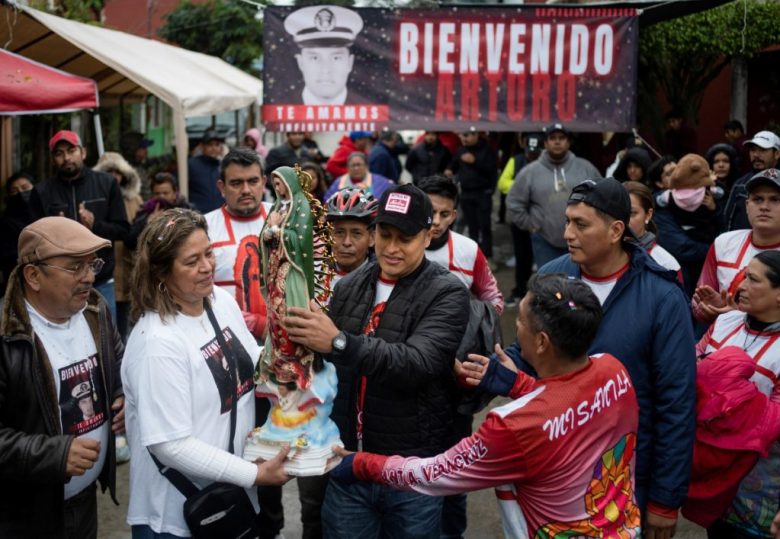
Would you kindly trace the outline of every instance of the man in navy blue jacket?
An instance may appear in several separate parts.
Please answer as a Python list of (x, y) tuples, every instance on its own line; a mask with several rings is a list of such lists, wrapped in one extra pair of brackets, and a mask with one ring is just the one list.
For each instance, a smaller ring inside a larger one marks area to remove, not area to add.
[[(630, 199), (620, 183), (613, 179), (595, 181), (588, 180), (575, 187), (568, 201), (564, 237), (570, 252), (542, 266), (539, 273), (563, 273), (586, 282), (602, 303), (604, 318), (589, 354), (604, 352), (614, 355), (627, 367), (636, 391), (640, 409), (636, 467), (636, 500), (642, 511), (644, 538), (670, 538), (676, 525), (677, 512), (687, 495), (695, 429), (695, 345), (688, 305), (675, 273), (655, 263), (645, 250), (629, 240)], [(509, 375), (494, 356), (481, 386), (496, 388), (496, 379)], [(535, 375), (532, 369), (521, 357), (521, 351), (516, 341), (505, 351), (520, 369)]]
[(373, 146), (368, 156), (368, 162), (370, 173), (381, 175), (398, 183), (401, 173), (401, 165), (396, 153), (397, 135), (395, 131), (387, 130), (380, 132), (378, 143)]

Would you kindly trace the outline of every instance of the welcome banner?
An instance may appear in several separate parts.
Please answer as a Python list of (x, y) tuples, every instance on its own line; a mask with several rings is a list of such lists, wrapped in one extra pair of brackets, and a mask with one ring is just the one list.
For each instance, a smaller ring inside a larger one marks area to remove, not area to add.
[(634, 9), (522, 7), (502, 8), (448, 7), (428, 9), (345, 8), (321, 5), (302, 8), (269, 6), (265, 9), (263, 122), (270, 131), (336, 131), (394, 129), (417, 129), (460, 131), (473, 126), (480, 130), (505, 131), (529, 131), (557, 121), (576, 131), (629, 131), (635, 123), (638, 18)]

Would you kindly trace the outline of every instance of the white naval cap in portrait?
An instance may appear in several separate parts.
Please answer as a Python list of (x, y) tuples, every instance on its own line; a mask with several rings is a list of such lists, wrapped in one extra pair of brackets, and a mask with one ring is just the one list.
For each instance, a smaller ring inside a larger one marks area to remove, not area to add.
[(287, 16), (284, 22), (284, 28), (293, 38), (296, 44), (302, 47), (342, 47), (351, 45), (363, 27), (363, 20), (355, 11), (338, 6), (310, 6), (299, 9)]

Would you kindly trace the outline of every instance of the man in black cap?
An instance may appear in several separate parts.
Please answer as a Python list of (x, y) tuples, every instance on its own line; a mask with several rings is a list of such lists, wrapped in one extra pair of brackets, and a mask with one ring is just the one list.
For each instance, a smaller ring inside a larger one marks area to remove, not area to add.
[(301, 97), (303, 103), (307, 105), (342, 105), (348, 101), (347, 81), (354, 65), (354, 56), (350, 48), (356, 37), (363, 27), (363, 19), (354, 11), (340, 6), (309, 6), (294, 11), (284, 21), (284, 28), (293, 38), (300, 51), (295, 56), (299, 68), (303, 76), (304, 86)]
[[(375, 249), (377, 260), (363, 265), (338, 282), (331, 299), (329, 316), (317, 310), (309, 311), (292, 308), (285, 324), (291, 339), (319, 352), (336, 366), (339, 380), (338, 391), (331, 417), (339, 427), (341, 438), (349, 451), (364, 450), (385, 455), (430, 457), (448, 447), (452, 439), (452, 406), (447, 388), (452, 376), (454, 357), (467, 324), (469, 305), (468, 290), (444, 268), (426, 260), (425, 249), (431, 240), (432, 208), (430, 200), (422, 191), (411, 185), (401, 185), (382, 194), (375, 222)], [(363, 483), (347, 485), (331, 479), (322, 509), (323, 529), (330, 538), (384, 535), (394, 537), (438, 537), (441, 522), (442, 498), (397, 491), (385, 486)]]
[[(687, 496), (695, 429), (696, 372), (693, 331), (687, 301), (675, 273), (658, 265), (645, 250), (633, 242), (629, 226), (631, 203), (627, 192), (617, 180), (610, 178), (601, 180), (586, 180), (573, 188), (567, 202), (564, 237), (569, 253), (543, 266), (538, 273), (562, 273), (587, 283), (603, 305), (603, 319), (589, 353), (608, 353), (619, 359), (627, 368), (636, 392), (640, 410), (636, 462), (636, 499), (642, 513), (644, 537), (669, 537), (676, 524), (678, 510)], [(506, 351), (525, 372), (533, 372), (522, 359), (519, 345), (515, 343)]]
[(189, 197), (191, 204), (204, 215), (222, 206), (224, 200), (217, 186), (217, 181), (220, 177), (220, 165), (223, 152), (225, 139), (217, 130), (207, 129), (204, 133), (200, 144), (202, 153), (190, 158), (188, 163)]

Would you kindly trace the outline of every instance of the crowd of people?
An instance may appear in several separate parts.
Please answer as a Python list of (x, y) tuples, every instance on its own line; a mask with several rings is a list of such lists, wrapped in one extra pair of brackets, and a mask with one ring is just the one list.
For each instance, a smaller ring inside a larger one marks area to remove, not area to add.
[[(282, 328), (288, 338), (334, 366), (339, 382), (331, 416), (343, 442), (329, 475), (297, 478), (304, 538), (404, 537), (458, 538), (467, 530), (466, 492), (495, 486), (506, 537), (673, 537), (680, 513), (705, 527), (710, 539), (780, 537), (780, 385), (780, 137), (765, 129), (748, 138), (738, 121), (724, 125), (724, 140), (699, 156), (688, 129), (671, 114), (666, 156), (633, 135), (605, 172), (571, 151), (576, 136), (561, 122), (518, 136), (513, 150), (498, 152), (492, 140), (471, 127), (458, 134), (426, 131), (410, 148), (395, 131), (348, 133), (328, 158), (307, 133), (286, 133), (284, 144), (266, 149), (256, 128), (248, 130), (240, 146), (228, 149), (220, 132), (207, 129), (189, 166), (189, 201), (181, 195), (176, 175), (137, 168), (119, 153), (106, 152), (91, 169), (78, 133), (61, 130), (48, 141), (55, 175), (39, 182), (21, 172), (6, 180), (2, 241), (3, 307), (0, 316), (0, 439), (0, 536), (7, 537), (97, 537), (97, 484), (115, 500), (116, 465), (130, 460), (130, 497), (127, 518), (134, 539), (192, 536), (184, 507), (191, 494), (219, 482), (239, 487), (253, 509), (247, 533), (263, 538), (280, 537), (284, 526), (285, 445), (272, 460), (251, 462), (241, 457), (247, 431), (266, 422), (271, 403), (255, 394), (253, 378), (268, 332)], [(280, 234), (279, 209), (303, 201), (304, 187), (325, 206), (333, 236), (329, 309), (302, 305), (271, 313), (264, 264), (263, 231)], [(494, 275), (499, 251), (512, 253), (513, 281), (505, 298)], [(498, 316), (516, 306), (516, 334), (501, 341)], [(498, 394), (510, 398), (473, 431), (474, 416)], [(493, 229), (508, 226), (512, 245), (496, 247)], [(309, 186), (290, 180), (294, 165), (310, 175)]]

